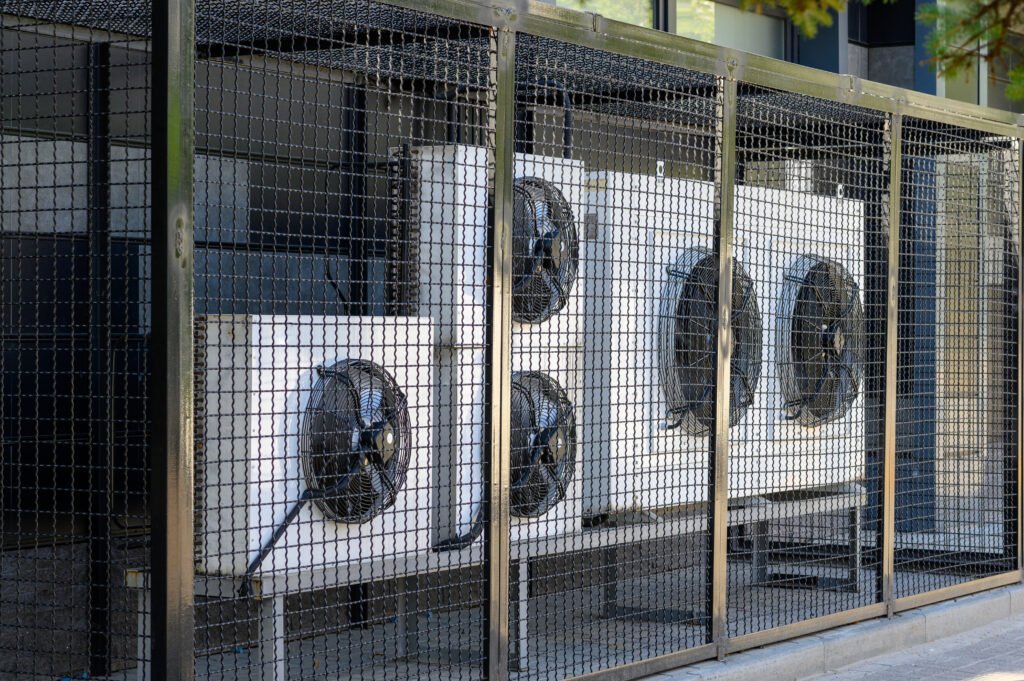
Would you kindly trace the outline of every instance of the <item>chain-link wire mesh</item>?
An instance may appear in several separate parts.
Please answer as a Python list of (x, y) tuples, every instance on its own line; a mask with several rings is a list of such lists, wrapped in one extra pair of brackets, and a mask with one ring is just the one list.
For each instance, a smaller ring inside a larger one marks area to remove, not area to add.
[[(709, 76), (521, 34), (517, 40), (512, 279), (512, 540), (510, 664), (520, 678), (564, 678), (683, 650), (708, 642), (708, 419), (713, 419), (717, 260), (714, 254), (715, 214), (716, 80)], [(543, 390), (533, 377), (544, 377), (549, 387)]]
[(737, 331), (732, 360), (733, 414), (729, 446), (729, 632), (742, 635), (877, 602), (876, 580), (881, 557), (875, 549), (880, 510), (885, 352), (887, 229), (882, 210), (887, 198), (888, 168), (884, 162), (886, 117), (882, 113), (762, 88), (740, 88), (738, 107), (734, 245), (735, 258), (733, 328), (741, 327), (756, 298), (760, 314), (755, 324), (758, 343), (749, 362)]
[[(323, 3), (201, 0), (195, 6), (194, 260), (194, 339), (194, 565), (185, 567), (195, 592), (194, 675), (202, 679), (478, 679), (507, 662), (511, 679), (556, 679), (603, 672), (628, 676), (786, 634), (785, 626), (880, 603), (887, 585), (882, 539), (895, 542), (895, 597), (916, 595), (1016, 568), (1018, 499), (1019, 141), (987, 133), (778, 90), (654, 61), (687, 56), (579, 34), (570, 42), (516, 29), (508, 44), (495, 28), (365, 0)], [(152, 600), (154, 518), (151, 434), (159, 430), (149, 394), (169, 378), (155, 375), (152, 290), (151, 7), (146, 0), (0, 1), (0, 425), (0, 678), (151, 678), (153, 620), (167, 610)], [(714, 488), (715, 432), (728, 432), (727, 490)], [(729, 310), (729, 385), (718, 385), (722, 306)], [(895, 432), (896, 479), (884, 480), (885, 432)], [(895, 534), (883, 531), (883, 503), (894, 486)], [(725, 251), (732, 252), (731, 298), (720, 292)], [(507, 586), (508, 627), (490, 616)], [(899, 234), (899, 270), (890, 269), (890, 234)], [(897, 363), (886, 367), (886, 347), (897, 333)]]
[[(148, 31), (148, 9), (100, 2), (5, 3), (0, 3), (0, 347), (0, 438), (0, 612), (0, 679), (113, 677), (144, 662), (148, 654), (144, 631), (137, 637), (138, 594), (129, 589), (132, 573), (149, 565), (147, 453), (150, 416), (147, 409), (148, 309), (149, 173), (143, 162), (149, 157), (150, 55), (137, 38)], [(90, 28), (63, 26), (85, 10), (91, 15)], [(114, 32), (132, 28), (136, 35)]]
[(1016, 560), (1018, 383), (1017, 378), (1020, 223), (1019, 190), (1019, 151), (1010, 139), (917, 119), (904, 121), (901, 206), (901, 255), (899, 275), (899, 343), (897, 397), (896, 544), (896, 596), (916, 594), (1015, 568)]

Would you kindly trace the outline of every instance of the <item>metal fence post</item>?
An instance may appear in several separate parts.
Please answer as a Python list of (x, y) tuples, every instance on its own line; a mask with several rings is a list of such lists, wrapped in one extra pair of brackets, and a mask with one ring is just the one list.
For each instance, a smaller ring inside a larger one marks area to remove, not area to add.
[(895, 607), (894, 563), (895, 559), (896, 419), (898, 327), (898, 286), (900, 253), (901, 167), (902, 114), (896, 113), (888, 117), (884, 138), (889, 166), (888, 200), (885, 205), (888, 230), (886, 308), (886, 336), (884, 428), (882, 518), (881, 538), (882, 551), (880, 595), (887, 608), (887, 613), (891, 617)]
[(111, 638), (111, 559), (110, 524), (113, 511), (114, 440), (113, 411), (111, 404), (113, 393), (111, 334), (110, 189), (111, 166), (110, 135), (110, 43), (90, 43), (88, 54), (88, 185), (89, 207), (88, 215), (90, 310), (89, 320), (90, 424), (89, 532), (90, 574), (90, 654), (89, 671), (92, 676), (104, 676), (110, 673), (112, 651)]
[(1021, 247), (1024, 242), (1024, 142), (1019, 137), (1014, 143), (1017, 178), (1018, 182), (1016, 190), (1017, 240), (1017, 292), (1018, 298), (1016, 351), (1017, 355), (1016, 416), (1016, 479), (1015, 483), (1016, 523), (1013, 534), (1016, 545), (1016, 567), (1024, 580), (1024, 544), (1021, 540), (1022, 524), (1024, 520), (1024, 510), (1021, 505), (1024, 500), (1024, 471), (1024, 422), (1022, 418), (1024, 407), (1024, 364), (1021, 353), (1024, 348), (1024, 323), (1021, 319), (1024, 308), (1024, 287), (1021, 280), (1024, 273), (1024, 254)]
[(488, 629), (487, 678), (491, 681), (507, 679), (509, 667), (510, 493), (511, 315), (512, 202), (514, 162), (515, 34), (508, 29), (491, 29), (492, 60), (491, 71), (494, 90), (492, 109), (494, 137), (493, 174), (490, 184), (492, 220), (489, 304), (490, 314), (487, 359), (489, 382), (487, 402), (489, 415), (488, 524), (486, 548), (488, 595), (487, 620)]
[(193, 270), (194, 0), (155, 0), (153, 5), (152, 182), (152, 354), (151, 406), (153, 415), (151, 472), (152, 560), (152, 676), (159, 681), (186, 681), (193, 677), (193, 422)]
[(710, 642), (717, 645), (719, 658), (724, 656), (724, 642), (727, 637), (727, 559), (728, 483), (731, 359), (732, 350), (731, 313), (732, 292), (734, 189), (736, 162), (736, 131), (737, 81), (732, 78), (719, 77), (717, 91), (717, 126), (715, 164), (715, 249), (719, 259), (718, 290), (718, 318), (716, 366), (715, 428), (711, 443), (709, 480), (710, 518), (710, 591), (708, 598), (710, 609)]

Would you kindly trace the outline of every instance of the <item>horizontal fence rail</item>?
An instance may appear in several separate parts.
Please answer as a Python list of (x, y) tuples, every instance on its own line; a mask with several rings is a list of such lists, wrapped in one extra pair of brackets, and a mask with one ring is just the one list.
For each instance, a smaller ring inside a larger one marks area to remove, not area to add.
[(1015, 116), (817, 71), (544, 5), (501, 7), (459, 0), (192, 1), (0, 0), (0, 436), (0, 679), (627, 679), (1020, 580), (1020, 259), (1022, 133)]

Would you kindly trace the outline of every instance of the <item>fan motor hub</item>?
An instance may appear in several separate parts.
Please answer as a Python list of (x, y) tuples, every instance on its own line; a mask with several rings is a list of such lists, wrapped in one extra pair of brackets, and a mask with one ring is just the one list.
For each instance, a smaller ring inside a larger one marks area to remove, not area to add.
[(546, 268), (550, 270), (555, 270), (559, 267), (567, 249), (567, 245), (561, 236), (561, 231), (555, 228), (537, 239), (534, 246), (534, 251), (537, 261), (534, 271), (539, 272)]
[(842, 329), (837, 326), (834, 328), (827, 325), (822, 325), (821, 338), (822, 347), (826, 350), (831, 351), (837, 355), (841, 355), (845, 347), (846, 339)]
[(370, 448), (380, 453), (385, 462), (393, 455), (396, 449), (397, 439), (394, 427), (389, 422), (385, 422), (377, 426), (368, 428), (362, 431), (359, 436), (359, 441), (362, 446)]
[(554, 460), (559, 460), (564, 457), (567, 452), (569, 443), (566, 435), (562, 428), (546, 428), (538, 431), (534, 436), (535, 445), (547, 449), (551, 454)]

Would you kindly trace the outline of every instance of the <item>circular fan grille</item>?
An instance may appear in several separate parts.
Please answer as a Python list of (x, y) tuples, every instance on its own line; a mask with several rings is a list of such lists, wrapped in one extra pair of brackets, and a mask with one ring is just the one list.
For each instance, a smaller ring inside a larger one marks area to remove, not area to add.
[(579, 254), (578, 234), (571, 208), (562, 193), (550, 182), (538, 178), (526, 177), (515, 180), (513, 201), (513, 272), (512, 303), (514, 320), (521, 323), (536, 323), (546, 321), (565, 306), (576, 278)]
[(565, 497), (566, 490), (574, 474), (577, 441), (574, 409), (565, 392), (553, 379), (540, 372), (513, 373), (511, 389), (512, 448), (511, 455), (511, 512), (516, 517), (540, 517)]
[(336, 521), (354, 523), (366, 522), (392, 505), (405, 482), (410, 459), (411, 428), (406, 398), (388, 372), (372, 362), (360, 360), (344, 360), (321, 371), (301, 423), (300, 456), (307, 487), (313, 492), (316, 504), (327, 517)]
[(785, 276), (777, 330), (778, 338), (780, 379), (785, 408), (790, 418), (808, 426), (816, 426), (844, 416), (858, 396), (863, 372), (864, 321), (858, 285), (846, 269), (832, 260), (802, 255)]
[[(660, 379), (672, 423), (695, 435), (707, 435), (713, 427), (716, 377), (715, 357), (717, 333), (717, 292), (718, 264), (713, 254), (705, 249), (687, 249), (668, 270), (669, 277), (659, 316), (659, 357)], [(731, 330), (733, 342), (731, 364), (730, 426), (735, 425), (752, 403), (761, 372), (762, 321), (752, 281), (739, 263), (734, 263), (733, 269)]]

